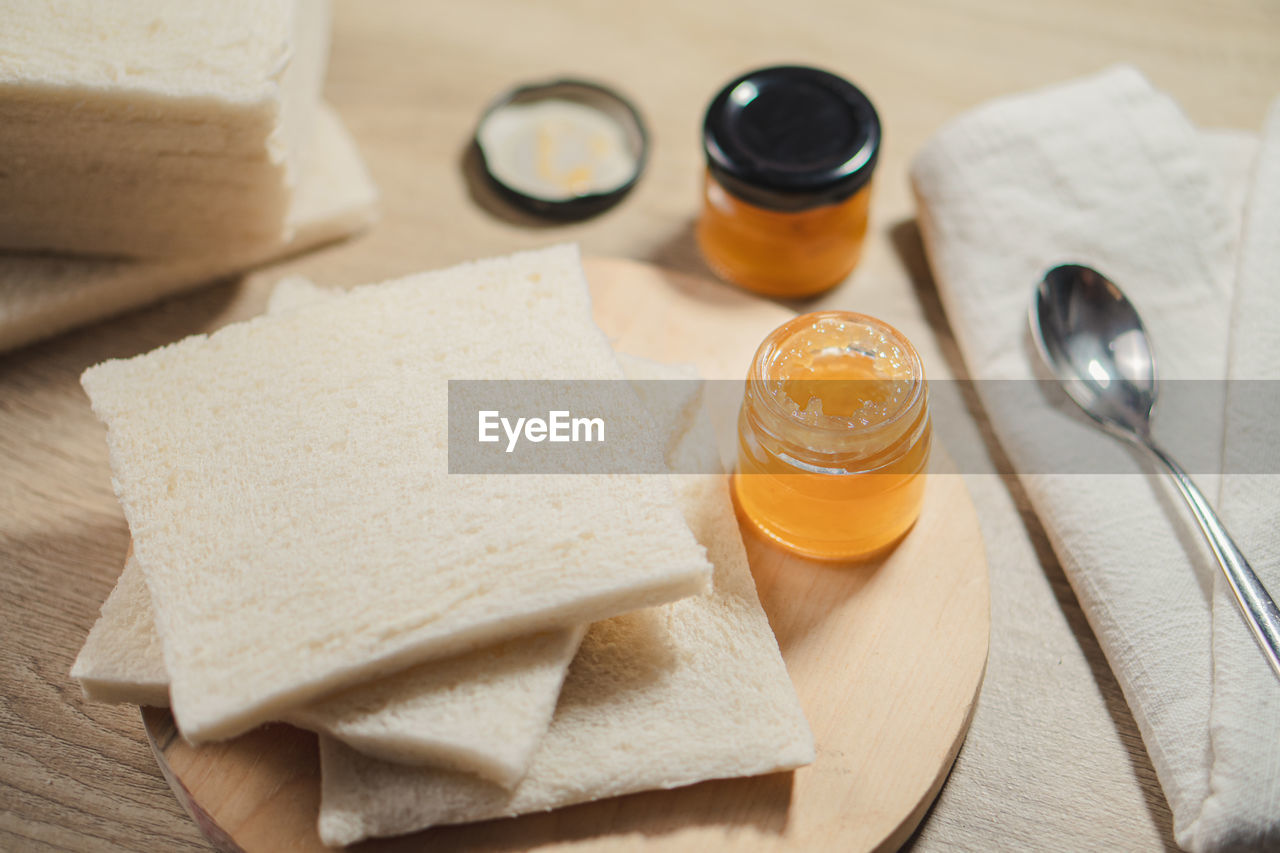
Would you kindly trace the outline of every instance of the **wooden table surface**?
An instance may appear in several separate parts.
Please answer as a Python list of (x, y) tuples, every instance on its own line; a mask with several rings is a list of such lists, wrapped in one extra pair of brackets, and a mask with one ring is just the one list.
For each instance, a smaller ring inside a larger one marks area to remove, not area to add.
[[(241, 317), (261, 306), (261, 291), (285, 271), (303, 273), (326, 285), (349, 285), (556, 241), (577, 240), (588, 254), (623, 256), (706, 274), (691, 238), (701, 171), (698, 130), (705, 103), (724, 81), (752, 67), (786, 61), (822, 65), (852, 78), (874, 98), (886, 130), (873, 201), (872, 233), (861, 268), (815, 305), (855, 309), (887, 318), (917, 343), (933, 377), (963, 372), (920, 248), (905, 174), (912, 153), (947, 119), (989, 98), (1085, 74), (1122, 60), (1138, 66), (1200, 125), (1255, 129), (1280, 86), (1280, 4), (1263, 0), (1202, 3), (1186, 0), (816, 2), (812, 0), (606, 3), (383, 0), (377, 4), (338, 0), (327, 94), (356, 137), (384, 196), (384, 221), (360, 239), (0, 359), (0, 849), (204, 849), (204, 842), (166, 787), (146, 746), (135, 709), (85, 704), (66, 672), (124, 557), (128, 531), (111, 494), (105, 449), (67, 442), (92, 416), (74, 387), (80, 369), (101, 358), (135, 352)], [(1132, 719), (1046, 540), (1011, 476), (969, 477), (989, 548), (993, 623), (987, 679), (973, 726), (946, 788), (911, 845), (919, 849), (1148, 849), (1171, 845), (1169, 815)], [(464, 176), (464, 151), (484, 102), (513, 83), (566, 74), (596, 78), (619, 86), (639, 104), (652, 130), (652, 161), (639, 187), (621, 206), (586, 224), (547, 227), (501, 210)]]

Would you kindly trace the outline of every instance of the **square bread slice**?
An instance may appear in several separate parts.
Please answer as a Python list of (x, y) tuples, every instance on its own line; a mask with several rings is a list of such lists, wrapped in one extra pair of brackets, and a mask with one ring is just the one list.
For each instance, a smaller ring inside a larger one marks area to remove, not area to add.
[[(361, 685), (284, 714), (286, 722), (332, 736), (368, 755), (390, 761), (448, 768), (473, 773), (509, 788), (522, 778), (551, 718), (564, 677), (586, 626), (513, 639), (497, 646), (416, 667), (385, 679)], [(88, 700), (168, 706), (168, 676), (143, 574), (131, 554), (71, 670)], [(644, 395), (653, 387), (642, 382), (642, 403), (652, 409), (659, 432), (677, 441), (687, 427), (688, 412), (698, 403), (693, 384), (672, 384), (671, 393)], [(311, 304), (331, 294), (305, 279), (291, 276), (278, 282), (270, 295), (268, 312), (281, 312)], [(619, 361), (629, 379), (653, 380), (672, 376), (675, 369), (619, 354)]]
[(113, 589), (102, 606), (100, 615), (91, 629), (72, 667), (71, 676), (79, 683), (86, 698), (96, 701), (166, 707), (169, 703), (169, 678), (164, 663), (162, 642), (155, 627), (152, 607), (144, 576), (134, 557), (130, 554)]
[(0, 248), (136, 257), (200, 256), (277, 245), (290, 238), (286, 214), (322, 87), (328, 47), (330, 10), (328, 0), (220, 0), (216, 2), (57, 0), (0, 0), (0, 164)]
[[(285, 721), (336, 738), (367, 755), (401, 763), (428, 765), (472, 773), (509, 788), (522, 778), (548, 726), (567, 670), (587, 628), (583, 625), (519, 637), (475, 651), (427, 663), (386, 678), (362, 684), (285, 713)], [(299, 309), (335, 295), (298, 276), (280, 280), (269, 297), (268, 314)]]
[(448, 379), (624, 378), (606, 340), (590, 319), (588, 294), (576, 248), (564, 246), (490, 260), (361, 288), (309, 307), (236, 324), (127, 360), (110, 361), (87, 370), (81, 380), (106, 428), (114, 481), (152, 597), (171, 683), (170, 700), (179, 729), (193, 742), (230, 737), (335, 690), (512, 637), (602, 618), (704, 592), (711, 570), (662, 477), (627, 475), (450, 475), (447, 458)]
[[(334, 847), (371, 837), (401, 834), (440, 824), (466, 822), (538, 811), (655, 788), (674, 788), (709, 779), (761, 774), (795, 768), (814, 760), (813, 739), (755, 590), (724, 475), (672, 476), (685, 517), (716, 566), (711, 593), (591, 625), (562, 689), (553, 720), (525, 778), (511, 791), (468, 775), (378, 762), (330, 738), (320, 738), (323, 788), (318, 830), (323, 842)], [(703, 411), (674, 453), (699, 456), (700, 465), (715, 466), (719, 457), (709, 419)]]
[[(521, 637), (475, 651), (415, 667), (394, 676), (356, 686), (336, 695), (283, 713), (282, 721), (337, 738), (368, 755), (391, 761), (448, 768), (477, 775), (509, 787), (523, 776), (550, 721), (565, 674), (586, 628), (570, 628)], [(89, 700), (165, 707), (169, 705), (169, 679), (144, 574), (131, 554), (70, 671)]]
[[(354, 748), (384, 760), (444, 767), (476, 774), (508, 787), (520, 779), (549, 723), (564, 676), (585, 631), (585, 625), (516, 638), (494, 646), (423, 665), (380, 680), (364, 684), (284, 714), (284, 721), (338, 738)], [(150, 597), (140, 568), (131, 554), (70, 672), (90, 700), (168, 706), (168, 679)], [(280, 313), (313, 304), (334, 294), (301, 277), (287, 277), (276, 284), (269, 298), (267, 313)]]
[(288, 212), (290, 239), (250, 252), (219, 252), (190, 258), (141, 261), (34, 254), (0, 253), (0, 353), (133, 308), (255, 266), (349, 236), (368, 227), (377, 217), (378, 193), (351, 138), (335, 113), (322, 103), (303, 158), (303, 171)]

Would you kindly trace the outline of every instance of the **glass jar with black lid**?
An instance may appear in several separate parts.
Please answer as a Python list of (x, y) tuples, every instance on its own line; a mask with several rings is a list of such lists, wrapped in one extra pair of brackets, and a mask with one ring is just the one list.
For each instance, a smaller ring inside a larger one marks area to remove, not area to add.
[(857, 264), (867, 229), (870, 184), (879, 153), (881, 130), (878, 116), (869, 99), (849, 81), (821, 69), (799, 66), (779, 66), (752, 71), (730, 82), (716, 96), (707, 110), (702, 135), (707, 164), (702, 214), (697, 227), (698, 242), (706, 260), (719, 275), (749, 289), (771, 296), (798, 297), (814, 295), (839, 284)]

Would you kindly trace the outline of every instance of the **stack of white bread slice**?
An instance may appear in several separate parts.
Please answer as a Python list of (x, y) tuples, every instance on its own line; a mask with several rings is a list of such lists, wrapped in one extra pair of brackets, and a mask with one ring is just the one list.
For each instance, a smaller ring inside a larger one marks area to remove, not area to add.
[(102, 3), (91, 0), (0, 0), (0, 233), (0, 350), (12, 348), (209, 280), (347, 235), (368, 225), (375, 216), (376, 192), (346, 131), (320, 98), (329, 42), (329, 0), (236, 0), (174, 3), (166, 0)]
[(134, 538), (133, 552), (72, 670), (90, 699), (170, 705), (181, 733), (194, 743), (230, 737), (266, 721), (283, 720), (321, 733), (323, 788), (318, 832), (331, 845), (706, 780), (791, 769), (813, 760), (812, 738), (752, 582), (724, 476), (708, 474), (449, 474), (447, 449), (448, 379), (608, 379), (635, 395), (656, 455), (676, 470), (711, 470), (717, 446), (695, 391), (659, 395), (623, 379), (689, 378), (689, 371), (617, 356), (591, 319), (587, 286), (575, 248), (566, 245), (330, 294), (297, 279), (279, 284), (266, 315), (136, 357), (90, 367), (82, 381), (107, 430), (114, 484)]

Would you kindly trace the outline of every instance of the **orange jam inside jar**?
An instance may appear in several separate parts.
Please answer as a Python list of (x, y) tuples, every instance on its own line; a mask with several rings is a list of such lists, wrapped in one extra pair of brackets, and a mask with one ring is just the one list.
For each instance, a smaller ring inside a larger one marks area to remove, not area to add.
[(801, 297), (818, 294), (840, 283), (858, 263), (867, 229), (871, 179), (878, 157), (881, 132), (878, 116), (868, 97), (846, 80), (816, 68), (789, 66), (756, 70), (733, 81), (714, 98), (704, 120), (703, 145), (707, 163), (702, 213), (697, 226), (698, 244), (709, 265), (723, 278), (768, 296)]
[(775, 330), (760, 346), (751, 365), (739, 418), (738, 466), (733, 479), (736, 500), (743, 513), (760, 532), (792, 551), (821, 559), (852, 559), (871, 555), (897, 542), (920, 515), (932, 436), (927, 385), (919, 355), (902, 333), (878, 319), (850, 312), (828, 311), (800, 316)]

